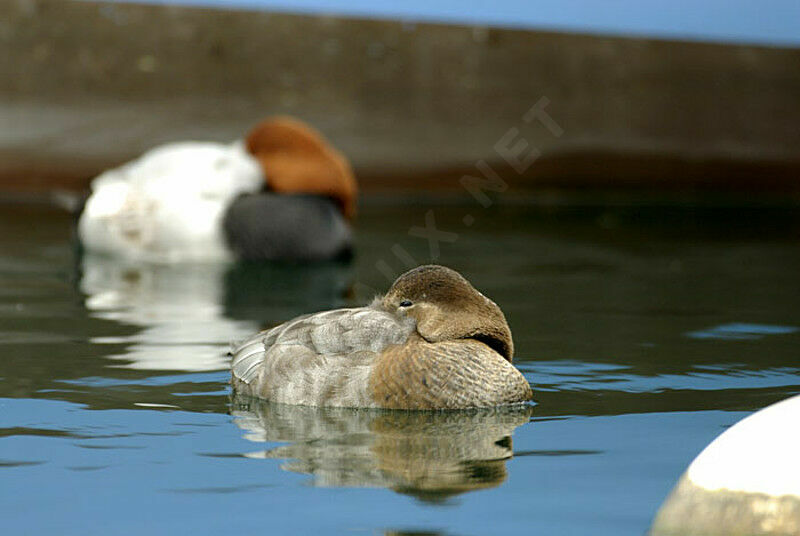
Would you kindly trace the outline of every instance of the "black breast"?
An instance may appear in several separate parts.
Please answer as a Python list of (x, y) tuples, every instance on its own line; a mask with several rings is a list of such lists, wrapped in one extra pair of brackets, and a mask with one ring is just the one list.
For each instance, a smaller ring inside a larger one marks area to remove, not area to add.
[(333, 200), (323, 196), (304, 194), (279, 194), (265, 192), (256, 194), (249, 194), (238, 197), (225, 213), (223, 225), (226, 240), (229, 246), (238, 257), (245, 260), (322, 260), (348, 257), (351, 253), (352, 235), (350, 228)]

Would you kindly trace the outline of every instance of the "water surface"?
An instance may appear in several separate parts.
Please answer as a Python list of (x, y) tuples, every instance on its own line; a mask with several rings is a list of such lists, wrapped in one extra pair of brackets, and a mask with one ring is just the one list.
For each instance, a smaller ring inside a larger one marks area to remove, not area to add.
[[(507, 533), (642, 535), (659, 505), (690, 460), (723, 429), (760, 407), (800, 392), (800, 246), (800, 215), (794, 207), (722, 206), (708, 207), (625, 205), (614, 208), (510, 206), (477, 211), (473, 205), (415, 206), (367, 204), (359, 221), (357, 258), (351, 263), (308, 266), (264, 265), (139, 266), (76, 255), (68, 216), (44, 206), (3, 205), (0, 214), (0, 525), (9, 533), (143, 533), (261, 531), (267, 533), (373, 534), (415, 532), (473, 535)], [(518, 348), (515, 362), (535, 388), (536, 406), (517, 410), (432, 414), (293, 408), (230, 398), (226, 352), (230, 342), (301, 313), (366, 302), (409, 263), (430, 261), (432, 257), (459, 270), (505, 310)], [(452, 234), (434, 246), (409, 228), (424, 226), (426, 212), (433, 209), (437, 228)]]

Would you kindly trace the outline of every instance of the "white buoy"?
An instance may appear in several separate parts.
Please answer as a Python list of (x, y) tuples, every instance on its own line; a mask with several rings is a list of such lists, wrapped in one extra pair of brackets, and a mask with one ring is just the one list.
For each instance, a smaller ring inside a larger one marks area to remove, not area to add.
[(800, 394), (772, 405), (749, 416), (728, 429), (704, 449), (688, 468), (657, 513), (651, 531), (651, 536), (680, 535), (773, 535), (800, 536)]

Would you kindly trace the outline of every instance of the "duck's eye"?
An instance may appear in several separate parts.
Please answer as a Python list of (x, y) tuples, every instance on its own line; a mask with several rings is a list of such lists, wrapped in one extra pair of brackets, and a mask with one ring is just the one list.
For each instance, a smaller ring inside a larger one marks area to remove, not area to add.
[(404, 300), (400, 302), (399, 306), (402, 307), (408, 307), (414, 304), (410, 301), (408, 300)]

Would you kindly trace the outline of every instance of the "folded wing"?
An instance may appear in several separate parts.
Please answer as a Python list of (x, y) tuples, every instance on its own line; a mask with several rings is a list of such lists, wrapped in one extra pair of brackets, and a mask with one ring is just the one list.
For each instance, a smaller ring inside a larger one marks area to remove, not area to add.
[(370, 366), (378, 355), (389, 346), (403, 344), (413, 330), (413, 324), (373, 307), (342, 309), (303, 316), (258, 334), (235, 347), (232, 353), (232, 382), (239, 393), (285, 403), (330, 406), (370, 407), (376, 405), (368, 390)]

